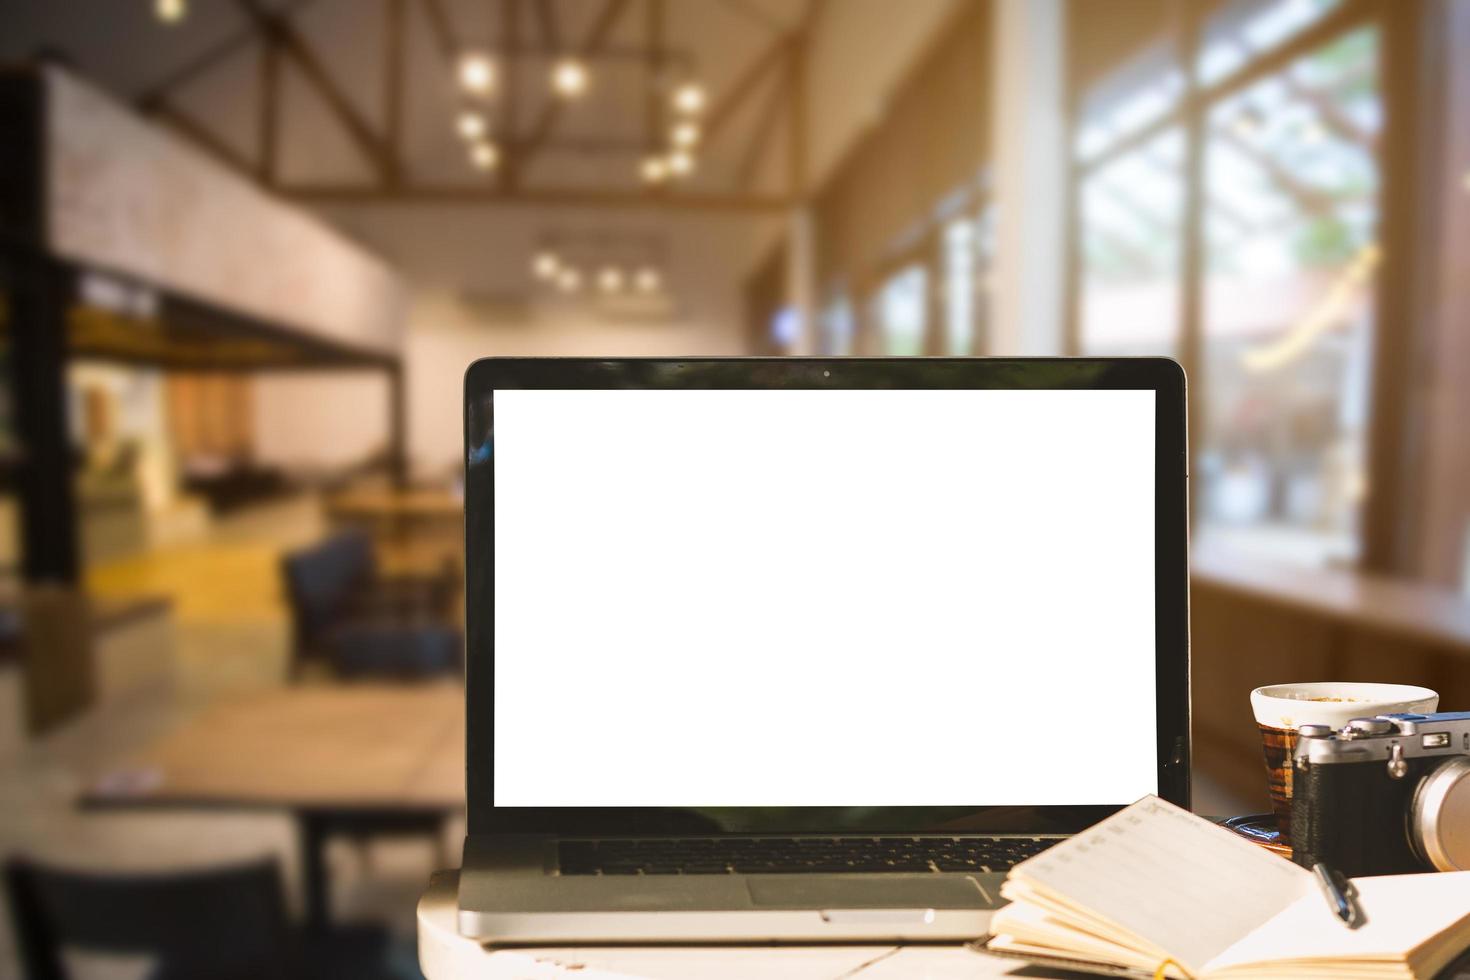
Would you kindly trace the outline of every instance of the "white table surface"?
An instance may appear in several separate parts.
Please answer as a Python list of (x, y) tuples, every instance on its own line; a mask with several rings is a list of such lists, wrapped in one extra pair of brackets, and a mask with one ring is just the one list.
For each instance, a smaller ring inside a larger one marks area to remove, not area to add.
[[(1011, 976), (1025, 967), (1021, 962), (977, 953), (960, 945), (886, 946), (605, 947), (493, 949), (459, 935), (456, 926), (457, 871), (435, 873), (418, 906), (419, 961), (427, 980), (546, 980), (568, 976), (588, 980), (670, 980), (744, 978), (808, 980), (835, 980), (858, 977), (862, 980), (981, 980)], [(1047, 977), (1046, 972), (1029, 970), (1027, 978)]]

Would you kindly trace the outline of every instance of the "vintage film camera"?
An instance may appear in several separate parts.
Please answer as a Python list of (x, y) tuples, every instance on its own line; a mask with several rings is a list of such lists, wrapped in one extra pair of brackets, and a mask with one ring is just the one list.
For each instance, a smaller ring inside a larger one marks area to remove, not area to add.
[(1431, 714), (1391, 714), (1351, 720), (1339, 732), (1322, 725), (1301, 725), (1294, 757), (1291, 836), (1294, 860), (1307, 868), (1320, 861), (1352, 877), (1422, 871), (1470, 870), (1470, 712), (1443, 712)]

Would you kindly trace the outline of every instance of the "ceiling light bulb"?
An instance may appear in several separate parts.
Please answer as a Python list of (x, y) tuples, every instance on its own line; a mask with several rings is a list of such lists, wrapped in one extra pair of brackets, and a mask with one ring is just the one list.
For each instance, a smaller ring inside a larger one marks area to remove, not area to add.
[(576, 97), (582, 95), (588, 84), (588, 71), (582, 63), (576, 59), (566, 58), (557, 62), (552, 71), (552, 86), (557, 93), (565, 97)]
[(161, 21), (168, 24), (178, 23), (187, 15), (188, 9), (186, 0), (155, 0), (154, 9), (156, 17)]
[(694, 146), (699, 141), (700, 133), (698, 125), (687, 121), (675, 125), (671, 131), (671, 141), (677, 147), (688, 149)]
[(563, 267), (557, 275), (556, 284), (563, 292), (572, 293), (578, 291), (581, 286), (581, 274), (575, 267)]
[(483, 115), (473, 110), (465, 110), (460, 113), (456, 122), (458, 132), (465, 140), (473, 142), (483, 138), (487, 130), (487, 124)]
[(670, 172), (677, 176), (686, 176), (692, 173), (694, 169), (694, 160), (691, 154), (684, 150), (677, 150), (669, 155), (667, 163)]
[(704, 107), (706, 99), (703, 88), (696, 83), (687, 83), (680, 86), (675, 92), (673, 98), (673, 104), (678, 111), (692, 114), (700, 112)]
[(497, 78), (495, 61), (489, 56), (480, 52), (468, 52), (461, 56), (457, 65), (457, 74), (460, 85), (467, 92), (474, 95), (487, 95), (494, 89)]
[(487, 141), (478, 141), (472, 147), (470, 153), (471, 161), (476, 168), (482, 170), (491, 170), (499, 163), (499, 151), (494, 143)]
[(541, 250), (533, 260), (533, 273), (538, 279), (550, 280), (556, 277), (560, 269), (560, 262), (555, 253), (548, 250)]
[(658, 271), (651, 267), (644, 267), (637, 272), (635, 279), (635, 286), (640, 292), (647, 293), (655, 292), (660, 287), (660, 277)]
[(661, 157), (646, 157), (642, 162), (640, 168), (641, 174), (644, 180), (649, 183), (660, 183), (668, 177), (668, 165)]
[(624, 284), (624, 275), (621, 269), (609, 265), (600, 271), (598, 279), (598, 286), (602, 291), (610, 293), (620, 292)]

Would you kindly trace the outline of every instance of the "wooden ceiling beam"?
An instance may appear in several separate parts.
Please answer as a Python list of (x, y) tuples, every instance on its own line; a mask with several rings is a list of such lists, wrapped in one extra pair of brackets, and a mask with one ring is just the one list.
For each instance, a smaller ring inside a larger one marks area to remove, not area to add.
[(390, 163), (389, 180), (394, 183), (402, 179), (404, 155), (403, 126), (406, 97), (405, 64), (406, 58), (406, 0), (385, 0), (382, 61), (383, 65), (382, 107), (384, 123), (383, 141)]
[(280, 48), (268, 38), (264, 38), (261, 44), (257, 98), (258, 102), (257, 125), (257, 156), (258, 178), (261, 183), (268, 186), (276, 179), (278, 168), (280, 86)]
[(520, 188), (510, 193), (492, 185), (426, 185), (385, 188), (368, 184), (294, 184), (276, 188), (281, 195), (305, 203), (335, 203), (481, 205), (696, 211), (708, 211), (757, 214), (780, 212), (790, 208), (794, 200), (787, 195), (762, 195), (715, 193), (668, 194), (651, 197), (641, 189), (609, 190), (569, 188)]
[(702, 128), (702, 142), (707, 145), (728, 123), (736, 111), (759, 86), (764, 76), (787, 56), (792, 40), (791, 36), (783, 36), (764, 50), (713, 103), (705, 118)]
[[(595, 56), (606, 43), (609, 35), (628, 4), (628, 0), (606, 0), (598, 17), (586, 37), (572, 55), (586, 61)], [(553, 97), (546, 103), (523, 144), (523, 150), (520, 162), (523, 166), (529, 162), (541, 144), (545, 142), (554, 128), (564, 106), (564, 100)]]
[(519, 44), (519, 0), (500, 0), (502, 84), (500, 139), (502, 143), (502, 162), (499, 176), (503, 187), (512, 187), (517, 183), (519, 167), (522, 155), (519, 146), (519, 113), (521, 96), (518, 70), (509, 53)]
[(165, 121), (177, 131), (225, 166), (253, 181), (259, 177), (255, 163), (226, 143), (197, 119), (174, 104), (167, 101), (156, 101), (152, 110), (155, 116)]
[(780, 35), (785, 31), (786, 25), (768, 10), (753, 0), (720, 0), (723, 5), (755, 24), (775, 34)]
[(536, 0), (534, 6), (536, 11), (540, 36), (543, 46), (549, 50), (560, 50), (560, 35), (555, 0)]
[[(173, 91), (204, 74), (253, 41), (261, 37), (258, 28), (253, 19), (245, 28), (230, 35), (205, 49), (198, 55), (148, 88), (134, 99), (135, 106), (144, 113), (153, 113)], [(316, 0), (292, 0), (281, 8), (277, 15), (284, 18), (294, 15), (308, 6)]]
[(363, 118), (328, 71), (315, 49), (301, 34), (291, 22), (274, 14), (259, 0), (237, 0), (237, 4), (256, 24), (261, 34), (273, 40), (296, 64), (379, 173), (386, 181), (392, 178), (392, 161), (385, 145), (368, 121)]
[(791, 76), (789, 72), (782, 81), (771, 86), (771, 91), (736, 171), (735, 185), (744, 192), (749, 192), (756, 176), (758, 166), (770, 145), (777, 122), (782, 118), (783, 103), (790, 98)]
[(645, 76), (646, 94), (644, 128), (647, 148), (650, 153), (657, 151), (663, 140), (664, 94), (662, 87), (665, 56), (663, 51), (666, 31), (666, 12), (664, 0), (646, 0), (645, 42), (647, 50), (645, 54)]
[(791, 196), (804, 200), (808, 195), (808, 164), (807, 141), (809, 125), (807, 89), (807, 67), (814, 28), (825, 7), (826, 0), (808, 0), (807, 6), (792, 38), (788, 66), (788, 77), (790, 92), (788, 107), (788, 188)]
[(459, 53), (459, 42), (441, 0), (420, 0), (436, 45), (446, 62), (452, 64)]

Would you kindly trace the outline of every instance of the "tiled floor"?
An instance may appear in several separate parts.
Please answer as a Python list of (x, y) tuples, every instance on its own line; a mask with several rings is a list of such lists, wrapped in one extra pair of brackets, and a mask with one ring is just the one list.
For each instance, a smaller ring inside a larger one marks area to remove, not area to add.
[[(323, 528), (315, 500), (303, 498), (221, 522), (205, 541), (91, 570), (89, 585), (96, 592), (163, 593), (174, 598), (174, 684), (146, 690), (105, 711), (96, 711), (0, 761), (0, 854), (22, 853), (44, 860), (85, 868), (172, 868), (274, 854), (281, 860), (294, 902), (297, 868), (293, 829), (285, 817), (267, 814), (193, 813), (83, 813), (72, 804), (85, 779), (215, 699), (283, 682), (288, 632), (277, 576), (280, 551), (317, 537)], [(405, 976), (414, 976), (414, 906), (434, 861), (426, 843), (388, 841), (373, 846), (369, 861), (346, 841), (330, 851), (337, 915), (386, 922), (393, 929)], [(0, 978), (18, 976), (8, 915), (0, 923)], [(88, 963), (89, 975), (124, 976), (137, 972), (130, 964)], [(448, 853), (456, 853), (459, 830), (452, 830)]]

